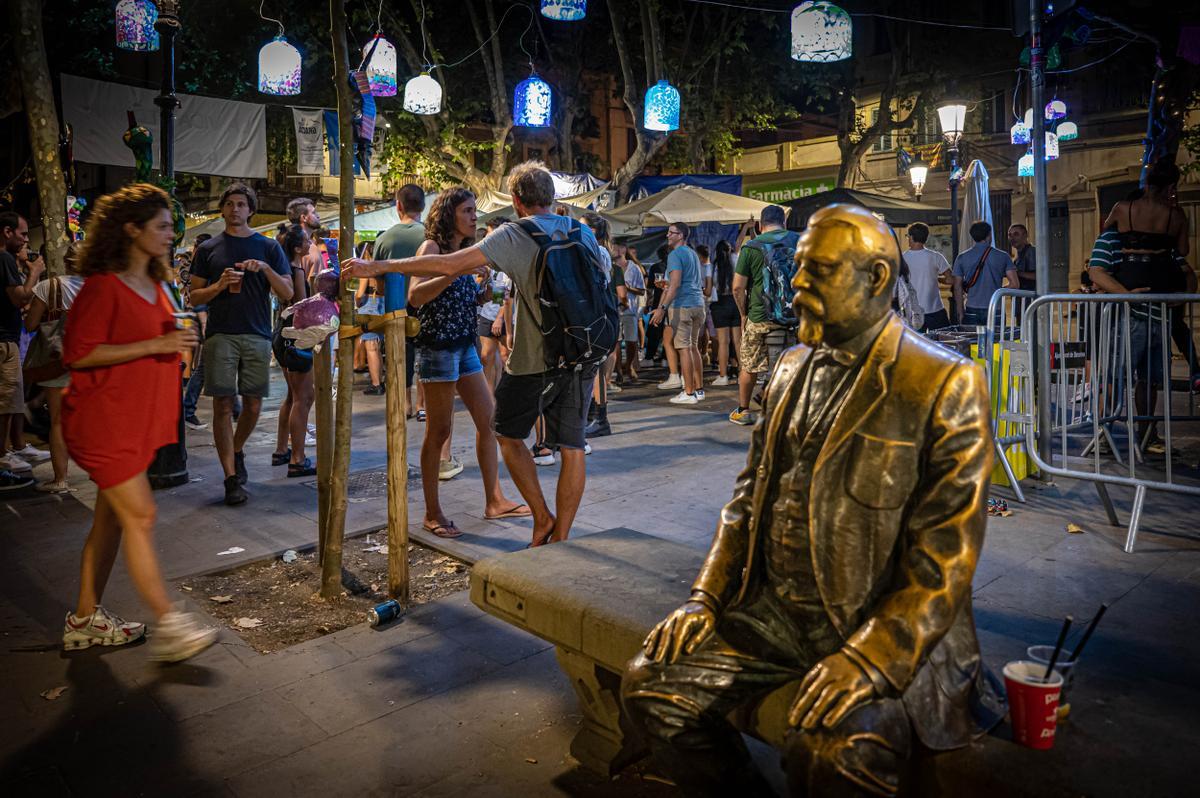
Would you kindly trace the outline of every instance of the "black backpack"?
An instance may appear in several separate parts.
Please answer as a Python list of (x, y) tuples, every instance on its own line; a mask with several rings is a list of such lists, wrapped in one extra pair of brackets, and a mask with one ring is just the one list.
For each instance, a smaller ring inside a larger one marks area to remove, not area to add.
[(619, 334), (619, 317), (615, 299), (596, 256), (583, 242), (581, 224), (573, 219), (567, 239), (552, 240), (533, 220), (523, 219), (516, 223), (532, 238), (539, 248), (534, 264), (534, 270), (547, 368), (579, 370), (602, 363), (616, 347)]
[(795, 232), (789, 231), (775, 244), (758, 241), (748, 242), (745, 246), (758, 250), (763, 253), (763, 287), (761, 297), (767, 321), (785, 327), (796, 327), (797, 321), (792, 304), (795, 292), (790, 285), (797, 271), (797, 266), (794, 259), (798, 236)]

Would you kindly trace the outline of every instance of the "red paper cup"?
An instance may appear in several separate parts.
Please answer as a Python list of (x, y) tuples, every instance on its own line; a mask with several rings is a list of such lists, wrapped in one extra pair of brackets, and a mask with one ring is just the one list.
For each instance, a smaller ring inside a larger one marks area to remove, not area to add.
[(1057, 711), (1063, 683), (1062, 674), (1056, 670), (1047, 679), (1043, 679), (1047, 665), (1026, 661), (1014, 661), (1006, 665), (1003, 671), (1007, 690), (1014, 742), (1035, 749), (1048, 749), (1053, 746), (1056, 729)]

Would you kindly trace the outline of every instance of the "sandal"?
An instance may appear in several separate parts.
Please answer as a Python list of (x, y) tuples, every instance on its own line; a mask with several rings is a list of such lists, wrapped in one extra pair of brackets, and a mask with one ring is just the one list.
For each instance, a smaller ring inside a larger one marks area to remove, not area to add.
[(440, 538), (451, 539), (460, 537), (463, 533), (456, 526), (453, 521), (446, 524), (437, 524), (433, 526), (428, 526), (423, 523), (422, 527), (424, 531), (431, 533)]
[(292, 452), (291, 448), (289, 446), (283, 453), (275, 452), (272, 453), (272, 466), (279, 466), (288, 464), (291, 458)]
[(484, 514), (485, 520), (495, 520), (509, 518), (522, 518), (532, 516), (532, 512), (528, 505), (523, 503), (517, 503), (512, 506), (512, 508), (501, 513), (493, 515)]
[(543, 536), (539, 541), (526, 544), (525, 548), (528, 549), (543, 546), (549, 544), (554, 532), (553, 528)]
[(294, 478), (312, 476), (316, 474), (316, 469), (311, 459), (307, 457), (300, 463), (291, 463), (288, 465), (287, 478)]

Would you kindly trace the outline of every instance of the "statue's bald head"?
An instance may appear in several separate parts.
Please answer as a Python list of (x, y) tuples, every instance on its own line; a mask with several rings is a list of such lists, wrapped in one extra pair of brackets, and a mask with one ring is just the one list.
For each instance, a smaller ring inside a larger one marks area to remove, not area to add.
[(901, 256), (897, 240), (888, 226), (866, 209), (856, 205), (836, 204), (823, 208), (812, 215), (797, 248), (796, 261), (799, 268), (793, 281), (796, 297), (795, 302), (801, 321), (801, 338), (810, 344), (825, 341), (832, 344), (850, 337), (874, 323), (888, 312)]

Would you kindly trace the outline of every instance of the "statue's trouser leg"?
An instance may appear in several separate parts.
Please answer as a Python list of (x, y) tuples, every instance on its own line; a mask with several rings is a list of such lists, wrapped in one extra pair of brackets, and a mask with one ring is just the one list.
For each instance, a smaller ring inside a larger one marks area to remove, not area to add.
[(627, 716), (647, 741), (656, 759), (687, 796), (774, 795), (753, 763), (743, 740), (725, 717), (731, 710), (803, 677), (805, 670), (769, 662), (738, 650), (717, 634), (711, 635), (692, 655), (683, 655), (673, 664), (656, 663), (639, 654), (630, 664), (622, 684), (622, 695)]
[(821, 727), (810, 732), (795, 731), (789, 734), (784, 753), (784, 767), (787, 772), (791, 794), (795, 796), (835, 796), (839, 798), (863, 796), (893, 796), (902, 788), (903, 776), (907, 771), (912, 735), (909, 719), (901, 701), (897, 699), (879, 699), (858, 707), (833, 729)]

